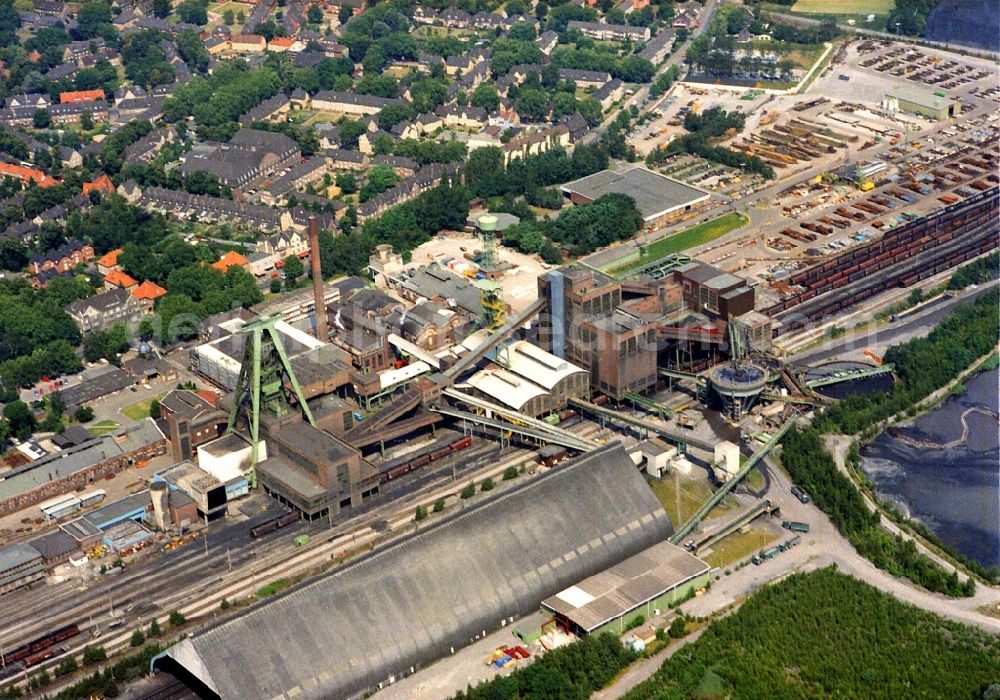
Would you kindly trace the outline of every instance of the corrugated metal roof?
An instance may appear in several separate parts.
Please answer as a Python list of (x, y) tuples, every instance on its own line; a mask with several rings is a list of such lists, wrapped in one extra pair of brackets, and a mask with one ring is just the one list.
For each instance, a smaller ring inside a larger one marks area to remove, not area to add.
[(223, 697), (252, 699), (349, 697), (373, 687), (387, 678), (450, 653), (484, 630), (498, 629), (502, 619), (531, 613), (542, 599), (666, 538), (673, 531), (669, 519), (622, 447), (616, 443), (570, 461), (507, 492), (467, 508), (436, 525), (238, 615), (172, 647), (166, 654)]

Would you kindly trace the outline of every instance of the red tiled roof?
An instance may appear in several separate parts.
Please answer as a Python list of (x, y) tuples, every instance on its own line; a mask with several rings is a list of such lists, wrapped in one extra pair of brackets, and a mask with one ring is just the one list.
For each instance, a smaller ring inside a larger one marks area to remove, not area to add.
[(135, 298), (141, 300), (155, 300), (167, 294), (167, 290), (148, 280), (144, 281), (135, 289), (130, 294)]
[(115, 269), (109, 272), (105, 277), (105, 282), (113, 286), (118, 286), (124, 288), (128, 288), (137, 285), (137, 281), (127, 274), (119, 270)]
[(63, 104), (95, 101), (104, 99), (105, 95), (104, 91), (100, 89), (95, 90), (73, 91), (64, 92), (60, 93), (60, 103)]

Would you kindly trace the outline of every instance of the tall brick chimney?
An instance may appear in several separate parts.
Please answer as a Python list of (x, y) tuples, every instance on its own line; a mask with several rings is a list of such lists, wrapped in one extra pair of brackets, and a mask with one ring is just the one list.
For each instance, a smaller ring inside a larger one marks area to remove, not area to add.
[(310, 256), (315, 308), (316, 328), (315, 335), (319, 341), (328, 342), (327, 315), (323, 287), (323, 277), (321, 267), (318, 233), (318, 222), (315, 216), (310, 216), (308, 222)]

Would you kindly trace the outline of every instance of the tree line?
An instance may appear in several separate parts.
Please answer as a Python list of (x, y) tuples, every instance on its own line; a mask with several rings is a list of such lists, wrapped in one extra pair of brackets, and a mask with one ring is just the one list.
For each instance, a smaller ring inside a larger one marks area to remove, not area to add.
[(783, 698), (830, 697), (893, 700), (906, 697), (987, 699), (987, 689), (1000, 678), (1000, 638), (928, 613), (829, 567), (807, 574), (797, 574), (754, 592), (738, 611), (712, 623), (699, 639), (678, 650), (653, 676), (624, 696), (625, 700), (680, 700), (690, 698)]

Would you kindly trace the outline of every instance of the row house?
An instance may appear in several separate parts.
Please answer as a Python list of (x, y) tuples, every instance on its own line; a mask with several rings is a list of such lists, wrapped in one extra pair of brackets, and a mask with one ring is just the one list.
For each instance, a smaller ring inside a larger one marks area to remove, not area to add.
[(337, 170), (366, 170), (369, 164), (368, 159), (366, 155), (358, 151), (336, 148), (328, 148), (324, 153), (330, 168)]
[(321, 156), (315, 156), (306, 161), (293, 165), (288, 172), (272, 181), (258, 193), (259, 201), (272, 206), (281, 204), (285, 202), (289, 193), (322, 179), (327, 170), (327, 160)]
[(55, 27), (61, 24), (65, 25), (66, 29), (71, 31), (79, 27), (75, 19), (71, 19), (64, 21), (59, 17), (34, 11), (29, 11), (19, 10), (18, 14), (20, 21), (21, 27), (35, 30)]
[(308, 235), (293, 229), (288, 231), (277, 233), (260, 240), (256, 245), (256, 251), (273, 257), (277, 259), (283, 259), (290, 256), (297, 256), (308, 251), (309, 246)]
[(142, 191), (137, 203), (141, 207), (186, 218), (194, 217), (199, 220), (235, 223), (263, 230), (282, 231), (291, 227), (293, 222), (290, 212), (273, 209), (269, 207), (202, 195), (194, 195), (186, 192), (156, 187), (147, 187)]
[(79, 265), (87, 263), (95, 257), (93, 247), (87, 242), (77, 239), (71, 239), (57, 248), (42, 254), (36, 254), (28, 261), (28, 271), (36, 274), (46, 270), (55, 270), (59, 272), (67, 272)]
[(21, 94), (13, 95), (6, 98), (4, 105), (6, 109), (18, 108), (45, 109), (49, 107), (52, 103), (52, 99), (47, 94), (41, 93), (35, 93), (25, 94)]
[(0, 177), (17, 179), (25, 183), (32, 182), (41, 187), (52, 186), (58, 184), (57, 180), (49, 176), (40, 170), (19, 165), (4, 162), (0, 162)]
[(559, 78), (567, 81), (574, 82), (578, 88), (599, 88), (607, 83), (611, 80), (611, 76), (607, 72), (562, 68), (559, 71)]
[(174, 142), (175, 132), (172, 126), (168, 126), (156, 128), (145, 136), (125, 148), (125, 161), (132, 163), (150, 163), (158, 156), (165, 144)]
[(397, 104), (398, 100), (338, 91), (328, 90), (319, 92), (311, 98), (311, 109), (321, 111), (340, 113), (355, 116), (363, 116), (376, 115), (384, 108), (392, 104)]
[(63, 60), (67, 61), (76, 60), (88, 54), (98, 51), (107, 47), (105, 40), (101, 37), (96, 37), (88, 40), (72, 41), (66, 45), (63, 51)]
[(128, 100), (123, 100), (109, 109), (109, 118), (115, 125), (123, 125), (136, 120), (145, 120), (154, 122), (162, 118), (165, 99), (161, 97), (144, 97)]
[(445, 174), (455, 171), (455, 165), (430, 164), (425, 166), (413, 175), (400, 181), (397, 185), (374, 198), (360, 205), (358, 209), (358, 220), (362, 221), (375, 217), (392, 207), (413, 199), (439, 183)]
[(514, 159), (544, 153), (555, 148), (565, 148), (570, 145), (569, 130), (565, 124), (558, 124), (538, 132), (517, 137), (502, 146), (505, 164)]
[(244, 126), (248, 126), (255, 122), (266, 121), (277, 121), (279, 117), (283, 116), (289, 112), (291, 108), (291, 101), (286, 95), (280, 93), (270, 98), (266, 99), (258, 105), (252, 108), (238, 118), (239, 123)]
[(400, 156), (386, 155), (379, 155), (371, 159), (371, 165), (387, 165), (393, 169), (397, 176), (405, 178), (415, 174), (420, 168), (419, 163), (409, 158)]
[(578, 30), (585, 36), (601, 41), (622, 41), (645, 42), (651, 38), (651, 30), (647, 27), (642, 27), (571, 20), (566, 27), (570, 30)]
[(442, 119), (444, 126), (477, 129), (481, 128), (486, 125), (488, 118), (487, 112), (482, 108), (471, 106), (447, 105), (441, 105), (435, 111), (435, 115)]

